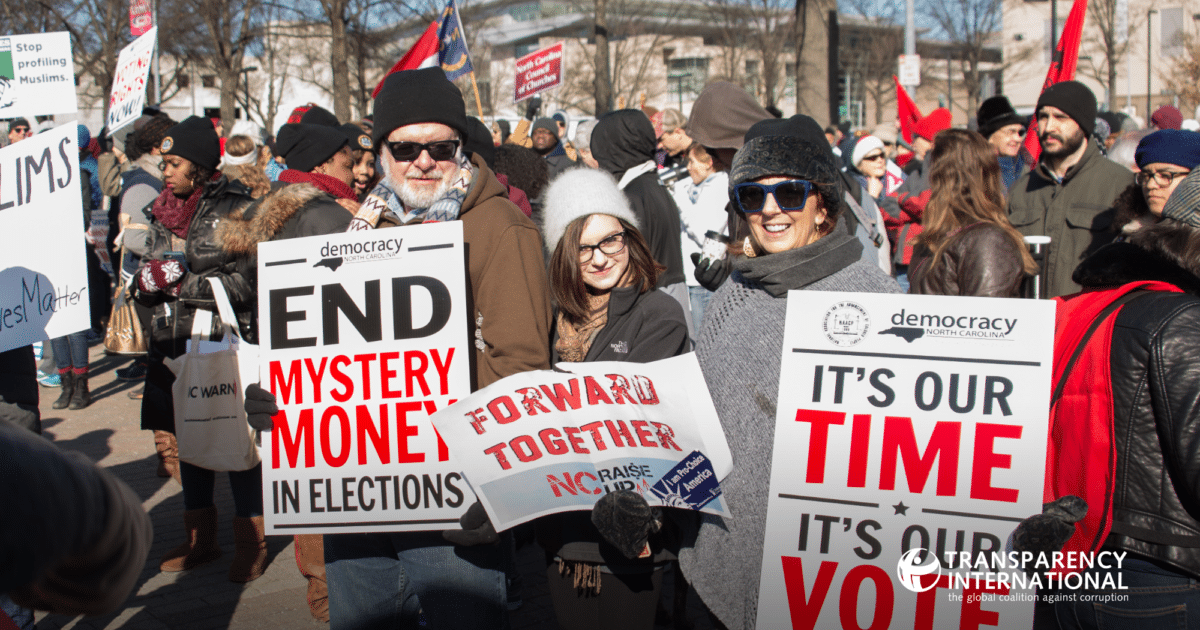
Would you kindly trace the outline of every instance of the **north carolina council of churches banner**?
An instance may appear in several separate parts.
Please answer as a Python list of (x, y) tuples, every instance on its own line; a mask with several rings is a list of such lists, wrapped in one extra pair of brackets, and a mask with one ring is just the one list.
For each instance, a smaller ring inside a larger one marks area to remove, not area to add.
[(283, 534), (439, 530), (457, 527), (458, 518), (476, 499), (428, 417), (470, 393), (470, 354), (464, 248), (461, 222), (446, 222), (391, 229), (361, 231), (263, 243), (258, 248), (261, 385), (275, 395), (281, 411), (273, 418), (273, 430), (262, 434), (264, 500), (267, 534)]
[[(1021, 569), (1004, 565), (1007, 539), (1021, 520), (1042, 510), (1055, 311), (1053, 301), (804, 291), (789, 293), (775, 434), (757, 628), (885, 629), (993, 627), (1024, 630), (1032, 626), (1033, 594)], [(981, 569), (980, 557), (993, 564)]]
[(0, 232), (6, 235), (4, 248), (0, 248), (0, 352), (87, 329), (91, 323), (85, 235), (80, 188), (76, 124), (72, 122), (0, 149)]
[(32, 121), (38, 115), (72, 114), (77, 112), (74, 69), (70, 38), (66, 31), (37, 34), (25, 34), (0, 37), (0, 119), (23, 117)]
[(732, 470), (732, 457), (694, 352), (645, 364), (622, 362), (559, 363), (556, 370), (531, 371), (510, 376), (441, 411), (432, 418), (477, 493), (497, 530), (504, 530), (541, 516), (573, 510), (589, 510), (605, 494), (623, 489), (639, 493), (651, 504), (699, 510), (729, 516), (717, 482)]

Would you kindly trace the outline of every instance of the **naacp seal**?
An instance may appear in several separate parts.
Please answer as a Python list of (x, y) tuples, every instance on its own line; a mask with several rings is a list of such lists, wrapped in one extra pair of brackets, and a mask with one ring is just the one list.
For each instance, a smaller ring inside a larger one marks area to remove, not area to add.
[(823, 322), (823, 331), (828, 340), (836, 346), (845, 347), (856, 345), (866, 337), (870, 326), (870, 319), (865, 309), (857, 303), (845, 301), (834, 305), (826, 312)]

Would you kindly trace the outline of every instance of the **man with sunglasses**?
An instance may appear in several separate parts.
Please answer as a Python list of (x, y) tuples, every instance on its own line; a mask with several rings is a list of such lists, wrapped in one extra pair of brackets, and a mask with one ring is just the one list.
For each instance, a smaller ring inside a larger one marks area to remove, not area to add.
[[(514, 373), (549, 368), (551, 313), (548, 284), (538, 229), (505, 195), (506, 190), (480, 156), (464, 152), (463, 145), (470, 128), (462, 95), (439, 67), (398, 72), (388, 76), (374, 102), (374, 142), (379, 148), (384, 179), (368, 197), (382, 203), (365, 203), (350, 229), (378, 229), (441, 221), (461, 221), (467, 254), (468, 299), (473, 309), (472, 390), (482, 388)], [(417, 627), (418, 612), (430, 628), (498, 628), (506, 626), (505, 545), (489, 544), (496, 540), (496, 532), (485, 522), (476, 529), (423, 532), (331, 535), (325, 537), (331, 628)]]
[(984, 100), (977, 112), (979, 132), (996, 149), (1004, 185), (1007, 190), (1028, 168), (1029, 156), (1023, 149), (1024, 138), (1027, 124), (1026, 118), (1017, 114), (1007, 97), (1000, 95)]
[(1132, 172), (1105, 158), (1091, 138), (1098, 108), (1095, 96), (1083, 83), (1068, 81), (1052, 85), (1040, 95), (1035, 112), (1038, 137), (1043, 151), (1032, 170), (1019, 178), (1009, 191), (1009, 218), (1015, 228), (1025, 236), (1043, 235), (1051, 237), (1042, 284), (1042, 296), (1047, 299), (1079, 292), (1082, 287), (1072, 279), (1072, 274), (1083, 259), (1115, 237), (1111, 227), (1114, 215), (1113, 205), (1119, 194), (1134, 182)]
[(17, 118), (9, 121), (8, 138), (8, 144), (10, 145), (32, 136), (31, 126), (26, 118)]

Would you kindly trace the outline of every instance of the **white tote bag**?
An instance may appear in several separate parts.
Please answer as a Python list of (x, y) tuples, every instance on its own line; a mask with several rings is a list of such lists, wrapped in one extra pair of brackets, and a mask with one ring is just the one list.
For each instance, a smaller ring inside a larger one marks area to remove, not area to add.
[(207, 311), (197, 311), (188, 351), (176, 359), (170, 359), (165, 363), (177, 376), (172, 388), (176, 431), (180, 460), (206, 469), (218, 471), (238, 471), (250, 469), (261, 461), (254, 439), (254, 430), (248, 424), (243, 404), (246, 384), (258, 381), (258, 346), (243, 341), (238, 335), (237, 320), (222, 284), (217, 279), (209, 278), (224, 328), (224, 341), (218, 342), (201, 340), (201, 334), (211, 328), (211, 317)]

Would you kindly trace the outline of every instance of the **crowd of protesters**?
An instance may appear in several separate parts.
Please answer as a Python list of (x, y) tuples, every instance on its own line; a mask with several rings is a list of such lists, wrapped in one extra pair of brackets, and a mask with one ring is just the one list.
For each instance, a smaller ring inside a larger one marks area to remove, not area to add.
[[(1200, 133), (1171, 106), (1157, 110), (1144, 131), (1131, 117), (1098, 111), (1094, 93), (1076, 81), (1055, 84), (1042, 93), (1031, 118), (1018, 114), (1003, 95), (984, 100), (968, 128), (952, 128), (950, 111), (936, 109), (903, 133), (893, 123), (855, 132), (846, 125), (824, 128), (808, 115), (775, 116), (737, 85), (716, 80), (702, 91), (688, 115), (674, 109), (621, 109), (592, 120), (575, 121), (563, 110), (542, 118), (535, 100), (517, 124), (468, 118), (461, 94), (437, 68), (388, 75), (367, 119), (345, 122), (313, 103), (298, 107), (273, 136), (243, 120), (224, 134), (219, 121), (194, 116), (180, 121), (150, 109), (113, 145), (79, 125), (84, 216), (109, 213), (112, 234), (89, 242), (89, 261), (102, 252), (129, 287), (151, 347), (119, 377), (141, 381), (141, 425), (153, 434), (161, 475), (179, 480), (184, 497), (183, 542), (161, 558), (161, 571), (185, 571), (220, 558), (213, 471), (178, 460), (169, 363), (199, 329), (214, 341), (223, 331), (209, 279), (225, 287), (244, 340), (257, 342), (257, 244), (271, 240), (460, 220), (467, 249), (467, 289), (474, 312), (472, 389), (561, 361), (652, 361), (695, 351), (734, 456), (734, 470), (721, 484), (734, 519), (649, 508), (639, 494), (613, 492), (595, 509), (536, 520), (557, 620), (562, 628), (652, 628), (664, 571), (676, 566), (678, 583), (691, 583), (718, 628), (754, 628), (767, 499), (787, 293), (796, 290), (1005, 297), (1066, 297), (1084, 290), (1154, 279), (1178, 288), (1136, 298), (1111, 334), (1117, 453), (1138, 465), (1117, 471), (1110, 546), (1133, 553), (1124, 584), (1148, 590), (1200, 580), (1200, 493), (1197, 489), (1200, 371), (1200, 176)], [(297, 561), (313, 617), (337, 628), (503, 628), (519, 594), (510, 533), (497, 533), (478, 504), (456, 529), (440, 532), (296, 536)], [(22, 624), (29, 606), (89, 611), (116, 606), (132, 580), (105, 576), (113, 592), (64, 603), (29, 585), (54, 579), (79, 550), (46, 543), (32, 571), (3, 570), (4, 612)], [(228, 474), (235, 505), (232, 582), (252, 582), (266, 569), (261, 466)], [(93, 304), (94, 328), (44, 343), (42, 385), (62, 387), (54, 409), (89, 406), (87, 345), (103, 330), (103, 303)], [(111, 478), (45, 454), (42, 458), (60, 480), (86, 476), (90, 502), (110, 496), (100, 531), (128, 563), (146, 555), (146, 543)], [(39, 433), (33, 348), (4, 352), (1, 418)], [(245, 393), (251, 426), (270, 431), (275, 398), (256, 384)], [(1200, 602), (1195, 586), (1147, 605), (1138, 596), (1110, 607), (1151, 608)], [(1038, 615), (1045, 627), (1078, 627), (1065, 605)], [(33, 133), (27, 120), (9, 123), (10, 143)], [(20, 447), (22, 437), (0, 431), (0, 451)], [(1049, 246), (1032, 256), (1024, 237), (1048, 237)], [(1037, 133), (1038, 159), (1025, 150), (1027, 129)], [(114, 543), (115, 522), (136, 535)], [(101, 270), (93, 294), (111, 293)], [(387, 203), (361, 204), (372, 193)], [(24, 509), (63, 509), (29, 503)]]

